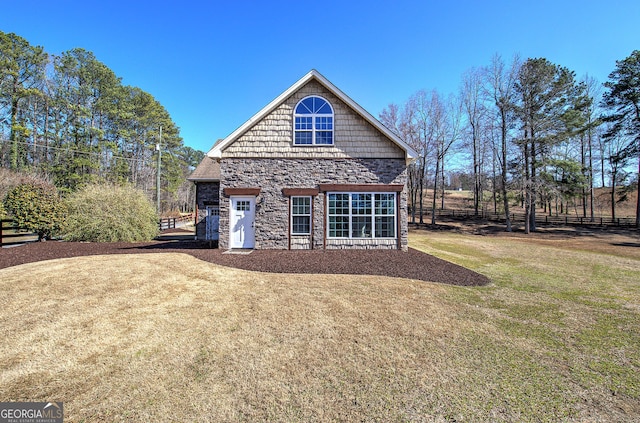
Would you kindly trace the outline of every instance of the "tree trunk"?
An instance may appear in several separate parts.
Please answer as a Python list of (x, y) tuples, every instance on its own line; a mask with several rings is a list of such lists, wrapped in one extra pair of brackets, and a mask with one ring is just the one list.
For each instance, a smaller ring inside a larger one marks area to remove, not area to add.
[(18, 169), (18, 160), (19, 150), (17, 136), (15, 129), (17, 123), (18, 105), (18, 100), (12, 100), (10, 114), (11, 114), (10, 121), (10, 134), (9, 138), (11, 143), (11, 152), (10, 165), (11, 169), (16, 170)]
[(594, 222), (595, 219), (594, 214), (594, 193), (593, 170), (593, 157), (592, 138), (591, 125), (589, 121), (588, 136), (588, 143), (589, 165), (588, 173), (589, 181), (589, 186), (590, 208), (590, 221)]
[(501, 186), (503, 199), (503, 204), (506, 222), (506, 232), (512, 232), (512, 227), (510, 218), (507, 185), (507, 173), (508, 169), (507, 162), (507, 127), (506, 112), (502, 107), (501, 112), (501, 146), (502, 152)]
[[(588, 171), (586, 161), (586, 150), (585, 146), (584, 133), (580, 138), (581, 144), (580, 142), (581, 152), (581, 158), (582, 174), (585, 179), (588, 179)], [(583, 185), (582, 190), (582, 205), (583, 217), (587, 217), (587, 187)]]
[(637, 192), (636, 216), (636, 222), (635, 220), (636, 228), (640, 228), (640, 138), (638, 142), (639, 144), (638, 152), (639, 150), (638, 157), (638, 172), (639, 178)]
[(612, 182), (611, 195), (611, 210), (612, 220), (615, 220), (616, 216), (616, 210), (615, 191), (616, 187), (615, 182)]
[(422, 224), (424, 223), (423, 217), (424, 211), (424, 183), (425, 175), (426, 159), (424, 156), (421, 161), (420, 170), (419, 168), (420, 173), (419, 184), (419, 223)]
[(530, 183), (529, 154), (529, 148), (528, 143), (526, 140), (526, 136), (525, 134), (524, 155), (525, 178), (524, 185), (524, 193), (525, 191), (523, 206), (525, 213), (525, 234), (529, 234), (531, 230), (531, 226), (530, 213), (531, 210), (530, 205), (531, 201), (530, 200), (531, 192)]
[(530, 198), (530, 206), (529, 204), (530, 211), (529, 215), (530, 219), (530, 230), (535, 232), (536, 228), (536, 211), (537, 181), (537, 177), (536, 170), (537, 172), (536, 151), (536, 146), (534, 134), (532, 129), (531, 134), (531, 185), (530, 190), (531, 194), (529, 200)]
[(473, 155), (474, 189), (474, 216), (478, 218), (479, 200), (480, 191), (479, 174), (478, 149), (478, 144), (475, 125), (471, 122), (472, 127), (473, 149)]
[(442, 184), (441, 185), (441, 205), (440, 209), (444, 211), (445, 205), (445, 179), (444, 162), (444, 158), (443, 158), (441, 171), (440, 172)]
[(436, 224), (436, 204), (437, 184), (439, 171), (440, 159), (440, 155), (438, 151), (438, 156), (436, 159), (436, 166), (434, 182), (433, 196), (432, 205), (432, 209), (431, 224), (434, 225)]

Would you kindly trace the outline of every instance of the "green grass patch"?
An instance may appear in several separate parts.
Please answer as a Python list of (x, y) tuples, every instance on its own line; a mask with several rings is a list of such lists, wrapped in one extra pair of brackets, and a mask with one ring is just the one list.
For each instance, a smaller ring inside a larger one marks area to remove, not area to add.
[[(470, 363), (459, 362), (470, 387), (468, 397), (456, 400), (450, 411), (451, 420), (500, 420), (507, 415), (517, 421), (552, 421), (598, 417), (604, 420), (632, 421), (640, 417), (640, 294), (640, 260), (631, 257), (628, 250), (617, 251), (608, 247), (605, 253), (575, 249), (571, 239), (561, 240), (553, 243), (517, 240), (506, 237), (484, 237), (458, 234), (417, 232), (411, 234), (410, 245), (441, 258), (469, 267), (490, 277), (494, 285), (472, 289), (450, 288), (441, 296), (448, 301), (472, 312), (462, 312), (457, 315), (475, 329), (463, 337), (456, 359), (473, 357)], [(604, 407), (593, 409), (595, 403), (609, 405)], [(477, 330), (480, 321), (484, 330)]]

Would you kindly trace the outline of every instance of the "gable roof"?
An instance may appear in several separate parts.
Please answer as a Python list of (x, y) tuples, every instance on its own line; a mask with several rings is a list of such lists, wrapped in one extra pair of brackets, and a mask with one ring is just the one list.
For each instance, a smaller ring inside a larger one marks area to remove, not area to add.
[(255, 124), (261, 120), (279, 106), (294, 93), (310, 81), (315, 80), (346, 104), (368, 122), (387, 137), (405, 152), (405, 158), (408, 160), (413, 159), (418, 157), (418, 153), (368, 112), (339, 89), (323, 76), (315, 69), (309, 72), (247, 121), (224, 139), (218, 141), (207, 154), (208, 157), (215, 158), (221, 158), (223, 150), (235, 141)]
[(213, 182), (220, 181), (220, 166), (217, 160), (210, 158), (212, 157), (205, 156), (195, 169), (189, 176), (187, 180), (194, 182)]

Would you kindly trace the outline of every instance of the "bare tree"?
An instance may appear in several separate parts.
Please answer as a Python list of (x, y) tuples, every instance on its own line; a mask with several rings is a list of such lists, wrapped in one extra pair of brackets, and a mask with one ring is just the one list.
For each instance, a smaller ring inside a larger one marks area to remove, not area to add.
[(438, 187), (438, 176), (444, 173), (444, 167), (445, 159), (451, 147), (460, 140), (462, 116), (462, 103), (458, 97), (450, 96), (446, 102), (441, 99), (437, 92), (432, 92), (431, 113), (432, 121), (431, 119), (432, 130), (431, 132), (434, 136), (436, 156), (436, 166), (434, 174), (434, 181), (432, 205), (431, 216), (431, 224), (436, 225), (436, 206)]
[(481, 162), (483, 145), (481, 145), (483, 129), (483, 121), (486, 115), (486, 111), (482, 96), (483, 75), (479, 69), (472, 68), (463, 75), (463, 79), (461, 91), (462, 104), (466, 120), (468, 141), (467, 144), (471, 151), (474, 184), (473, 191), (474, 214), (477, 218), (479, 214), (479, 206), (481, 199), (483, 189), (482, 188)]
[(493, 115), (497, 123), (499, 130), (499, 147), (495, 149), (500, 153), (497, 155), (500, 166), (500, 185), (502, 196), (504, 213), (506, 221), (506, 231), (511, 232), (512, 228), (510, 216), (508, 194), (508, 142), (509, 130), (513, 126), (514, 118), (515, 86), (519, 69), (521, 65), (519, 58), (515, 56), (512, 61), (510, 66), (507, 66), (499, 55), (494, 55), (489, 66), (483, 70), (486, 83), (486, 94), (493, 106)]
[[(581, 145), (581, 156), (584, 176), (587, 182), (583, 195), (583, 216), (586, 216), (586, 212), (587, 206), (585, 197), (589, 196), (589, 211), (590, 221), (594, 222), (594, 191), (593, 150), (593, 146), (595, 130), (601, 123), (597, 117), (597, 107), (601, 94), (601, 86), (596, 79), (587, 75), (583, 79), (586, 100), (583, 114), (585, 121), (586, 129), (583, 133)], [(588, 196), (587, 194), (586, 189), (588, 189)]]

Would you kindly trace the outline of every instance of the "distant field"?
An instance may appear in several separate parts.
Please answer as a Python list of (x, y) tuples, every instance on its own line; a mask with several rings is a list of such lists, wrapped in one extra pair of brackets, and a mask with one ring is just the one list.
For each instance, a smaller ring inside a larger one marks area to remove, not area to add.
[[(452, 209), (473, 209), (473, 192), (466, 190), (462, 191), (454, 190), (445, 190), (445, 208)], [(598, 188), (595, 190), (594, 203), (594, 214), (599, 217), (611, 217), (611, 200), (609, 188)], [(621, 202), (616, 205), (616, 217), (635, 217), (636, 207), (637, 192), (630, 192), (625, 201)], [(493, 201), (490, 192), (485, 192), (483, 205), (486, 210), (493, 211)], [(424, 204), (429, 209), (432, 204), (432, 190), (425, 190)], [(569, 210), (570, 214), (582, 214), (582, 202), (575, 205), (570, 205)], [(511, 211), (518, 213), (523, 212), (522, 208), (517, 204), (511, 204)], [(437, 207), (440, 207), (440, 197), (438, 197), (438, 202)], [(587, 213), (589, 213), (589, 203), (587, 206)], [(502, 204), (499, 204), (500, 209)]]
[(478, 271), (494, 280), (488, 287), (466, 288), (384, 277), (331, 275), (283, 275), (243, 271), (209, 264), (183, 254), (147, 254), (135, 256), (95, 256), (30, 264), (0, 270), (0, 397), (3, 401), (36, 400), (64, 400), (65, 421), (473, 421), (639, 421), (640, 413), (640, 240), (637, 233), (547, 233), (528, 237), (513, 235), (475, 235), (453, 231), (410, 232), (410, 246)]

